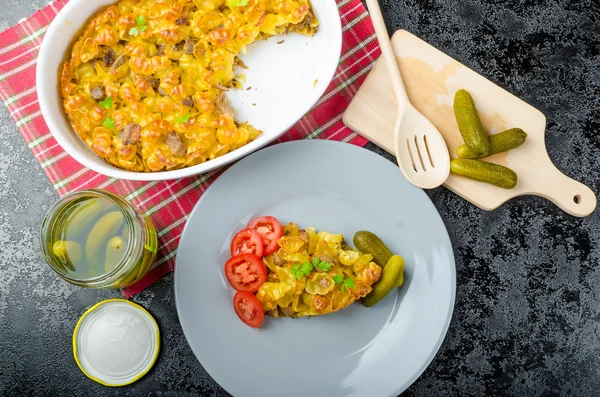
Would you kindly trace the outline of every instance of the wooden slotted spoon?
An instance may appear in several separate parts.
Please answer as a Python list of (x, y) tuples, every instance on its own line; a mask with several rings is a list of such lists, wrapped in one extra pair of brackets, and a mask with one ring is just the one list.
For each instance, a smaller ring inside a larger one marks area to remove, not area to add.
[(407, 95), (396, 58), (379, 5), (378, 0), (365, 0), (367, 4), (383, 56), (387, 65), (398, 106), (398, 114), (394, 131), (395, 153), (399, 167), (408, 181), (421, 188), (434, 188), (444, 183), (448, 177), (450, 169), (450, 161), (447, 146), (442, 136), (435, 126), (412, 105)]

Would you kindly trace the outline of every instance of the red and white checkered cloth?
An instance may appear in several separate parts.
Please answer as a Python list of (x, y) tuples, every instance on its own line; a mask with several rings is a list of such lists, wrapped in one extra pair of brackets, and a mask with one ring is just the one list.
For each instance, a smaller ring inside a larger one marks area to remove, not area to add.
[[(189, 214), (200, 197), (222, 170), (216, 170), (203, 175), (174, 181), (152, 182), (138, 182), (114, 179), (91, 171), (69, 157), (52, 136), (41, 114), (35, 87), (35, 69), (39, 48), (48, 26), (68, 0), (57, 0), (26, 20), (0, 34), (0, 97), (30, 149), (59, 195), (86, 188), (99, 188), (108, 190), (125, 198), (146, 215), (150, 216), (158, 232), (159, 251), (157, 260), (151, 272), (142, 280), (133, 286), (123, 290), (124, 296), (129, 297), (141, 291), (175, 268), (175, 257), (180, 236)], [(343, 125), (342, 114), (380, 54), (378, 45), (368, 13), (360, 0), (337, 0), (343, 28), (342, 56), (334, 78), (324, 95), (308, 114), (280, 138), (279, 142), (307, 138), (330, 139), (364, 145), (367, 141)]]

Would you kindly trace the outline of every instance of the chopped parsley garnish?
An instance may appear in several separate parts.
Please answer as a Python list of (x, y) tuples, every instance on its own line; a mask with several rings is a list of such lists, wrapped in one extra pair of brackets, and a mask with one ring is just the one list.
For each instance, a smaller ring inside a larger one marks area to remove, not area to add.
[(246, 6), (249, 2), (249, 0), (227, 0), (227, 6), (230, 7), (241, 7)]
[(292, 276), (296, 278), (296, 280), (300, 280), (304, 276), (308, 276), (313, 269), (313, 267), (309, 262), (305, 262), (301, 264), (295, 264), (292, 268), (291, 272)]
[(324, 261), (322, 261), (318, 258), (314, 258), (312, 262), (312, 265), (317, 269), (325, 272), (326, 271), (333, 266), (329, 263)]
[(339, 274), (337, 274), (332, 277), (336, 285), (338, 285), (343, 282), (343, 276)]
[(108, 118), (103, 120), (103, 126), (108, 129), (112, 130), (116, 129), (115, 128), (114, 120), (112, 118)]
[(185, 123), (190, 119), (191, 115), (192, 114), (188, 113), (184, 115), (177, 118), (177, 122), (181, 123)]
[(141, 32), (145, 31), (147, 28), (146, 21), (147, 23), (145, 16), (141, 15), (137, 17), (136, 16), (135, 22), (136, 20), (137, 27), (131, 28), (128, 33), (132, 36), (136, 36)]
[(344, 279), (343, 284), (340, 289), (343, 293), (344, 292), (346, 288), (351, 288), (355, 286), (354, 282), (351, 278), (347, 277), (349, 278)]
[(106, 99), (99, 102), (99, 107), (105, 109), (112, 108), (113, 104), (112, 97), (107, 97)]

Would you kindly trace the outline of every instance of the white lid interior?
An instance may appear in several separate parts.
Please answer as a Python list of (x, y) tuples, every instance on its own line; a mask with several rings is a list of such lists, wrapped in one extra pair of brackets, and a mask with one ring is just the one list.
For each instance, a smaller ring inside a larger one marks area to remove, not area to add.
[(129, 384), (139, 379), (151, 368), (155, 361), (159, 350), (159, 332), (157, 324), (150, 314), (139, 306), (131, 302), (119, 299), (102, 302), (90, 311), (86, 312), (80, 321), (74, 339), (75, 356), (82, 371), (89, 377), (105, 385), (116, 386)]

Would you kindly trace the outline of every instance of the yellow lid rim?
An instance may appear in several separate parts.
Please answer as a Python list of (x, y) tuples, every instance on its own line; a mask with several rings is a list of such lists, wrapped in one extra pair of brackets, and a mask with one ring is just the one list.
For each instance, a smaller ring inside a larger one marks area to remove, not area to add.
[[(134, 383), (146, 375), (155, 364), (160, 350), (160, 333), (158, 325), (154, 318), (145, 308), (138, 304), (128, 300), (120, 298), (113, 298), (98, 302), (87, 310), (84, 313), (77, 322), (72, 335), (73, 354), (76, 363), (80, 370), (90, 379), (104, 386), (111, 387), (119, 387), (128, 385)], [(80, 326), (85, 318), (92, 312), (102, 305), (111, 302), (124, 302), (140, 310), (148, 315), (155, 327), (156, 333), (156, 350), (154, 355), (152, 358), (149, 366), (135, 377), (127, 382), (119, 384), (109, 384), (87, 373), (82, 366), (77, 356), (77, 347), (76, 336)]]

